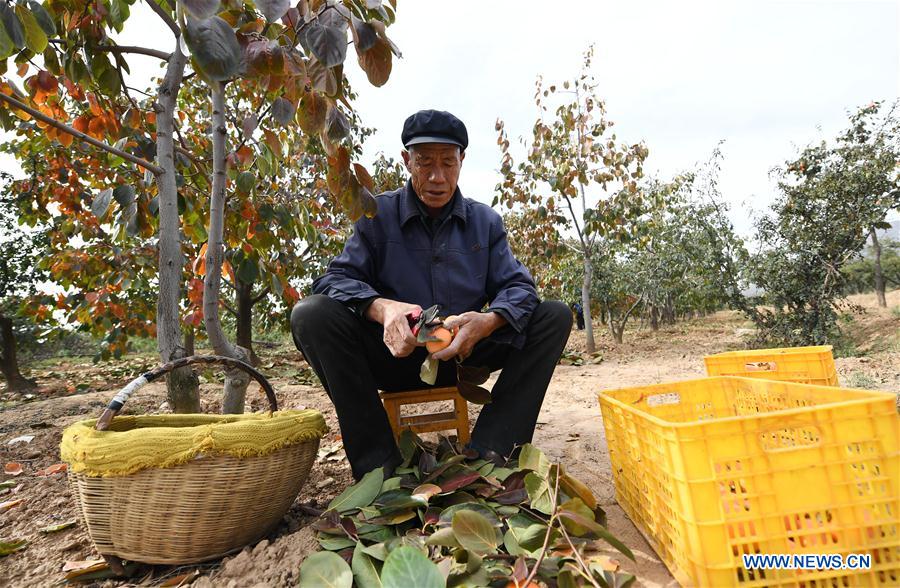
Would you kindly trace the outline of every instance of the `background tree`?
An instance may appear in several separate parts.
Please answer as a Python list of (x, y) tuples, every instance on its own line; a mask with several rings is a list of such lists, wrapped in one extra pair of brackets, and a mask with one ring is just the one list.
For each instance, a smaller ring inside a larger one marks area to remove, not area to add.
[(379, 153), (372, 165), (373, 194), (378, 194), (399, 189), (405, 185), (408, 179), (409, 175), (406, 169), (402, 163), (384, 155), (384, 153)]
[[(874, 286), (879, 306), (886, 307), (884, 271), (882, 265), (882, 246), (877, 235), (878, 230), (891, 228), (885, 219), (890, 210), (900, 210), (900, 174), (896, 163), (900, 160), (900, 119), (897, 115), (898, 101), (888, 104), (881, 102), (873, 102), (850, 115), (850, 126), (837, 138), (833, 153), (833, 165), (840, 165), (839, 170), (832, 173), (840, 173), (843, 179), (840, 189), (846, 192), (854, 192), (862, 196), (860, 203), (864, 205), (860, 212), (868, 218), (868, 236), (872, 241)], [(820, 161), (799, 162), (809, 170), (815, 170), (821, 165)]]
[(4, 253), (0, 257), (0, 373), (6, 381), (8, 390), (15, 391), (33, 389), (36, 385), (35, 381), (21, 375), (17, 352), (17, 331), (28, 327), (27, 320), (20, 312), (25, 298), (34, 294), (40, 282), (47, 278), (44, 271), (36, 267), (34, 260), (41, 256), (46, 245), (47, 231), (42, 227), (30, 230), (19, 225), (17, 210), (20, 200), (28, 198), (28, 193), (16, 193), (10, 189), (12, 177), (5, 173), (0, 173), (0, 246)]
[[(591, 315), (592, 258), (607, 255), (611, 244), (638, 238), (645, 215), (654, 205), (640, 189), (638, 181), (643, 175), (642, 167), (649, 150), (642, 144), (625, 145), (616, 141), (616, 135), (610, 131), (613, 124), (606, 116), (605, 104), (597, 92), (597, 84), (589, 72), (593, 48), (585, 53), (582, 71), (573, 82), (565, 81), (560, 88), (538, 80), (535, 100), (541, 114), (534, 126), (530, 145), (526, 146), (527, 160), (515, 166), (503, 122), (498, 119), (497, 128), (502, 155), (500, 168), (505, 180), (498, 186), (494, 204), (501, 203), (511, 209), (518, 204), (526, 222), (536, 226), (564, 218), (568, 221), (558, 228), (573, 230), (577, 239), (575, 246), (581, 258), (584, 269), (581, 298), (584, 312), (588, 353), (595, 351)], [(562, 102), (553, 112), (551, 121), (545, 121), (549, 100)]]

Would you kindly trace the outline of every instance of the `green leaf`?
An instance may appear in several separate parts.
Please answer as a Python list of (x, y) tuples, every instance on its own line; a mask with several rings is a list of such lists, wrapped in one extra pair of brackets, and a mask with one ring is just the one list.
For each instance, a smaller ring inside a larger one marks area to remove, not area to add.
[(424, 383), (432, 386), (436, 383), (436, 379), (438, 374), (439, 361), (435, 359), (430, 355), (428, 355), (420, 367), (420, 380)]
[(186, 24), (185, 39), (195, 61), (203, 74), (215, 81), (225, 81), (233, 77), (238, 73), (241, 61), (241, 49), (235, 32), (227, 22), (218, 16), (200, 21), (189, 16)]
[(566, 511), (562, 511), (558, 514), (560, 518), (574, 523), (580, 526), (588, 528), (590, 532), (598, 536), (603, 539), (622, 553), (634, 561), (634, 556), (630, 549), (614, 536), (604, 527), (591, 518), (587, 518), (577, 513)]
[(281, 18), (287, 11), (290, 7), (290, 0), (254, 0), (257, 7), (263, 14), (268, 22), (274, 22)]
[(401, 546), (390, 553), (383, 567), (381, 579), (385, 588), (409, 588), (414, 586), (418, 588), (444, 588), (446, 583), (436, 564), (416, 548), (408, 546)]
[(15, 50), (13, 43), (6, 31), (4, 27), (0, 26), (0, 59), (3, 59), (5, 65), (5, 59), (9, 57)]
[(361, 548), (362, 552), (371, 557), (383, 562), (387, 558), (388, 554), (387, 550), (383, 542), (381, 542), (365, 547)]
[(252, 191), (256, 184), (256, 175), (248, 170), (238, 175), (236, 182), (236, 186), (239, 192), (244, 194), (248, 194)]
[(326, 510), (336, 510), (342, 514), (355, 509), (369, 505), (379, 493), (384, 480), (384, 470), (381, 468), (376, 468), (364, 475), (360, 481), (344, 490), (343, 492), (330, 502)]
[(334, 142), (338, 142), (349, 136), (351, 129), (349, 121), (346, 117), (335, 104), (329, 104), (328, 110), (326, 116), (326, 133), (329, 139)]
[(5, 541), (0, 541), (0, 557), (9, 555), (18, 551), (25, 549), (27, 541), (23, 539), (17, 539), (19, 540)]
[(25, 46), (25, 33), (21, 23), (15, 13), (14, 9), (4, 2), (0, 3), (0, 19), (9, 38), (17, 50), (22, 50)]
[(285, 126), (289, 125), (292, 121), (296, 112), (296, 106), (290, 101), (282, 97), (278, 97), (272, 104), (272, 115), (280, 125)]
[(187, 10), (189, 14), (198, 19), (207, 19), (217, 14), (220, 9), (220, 0), (182, 0), (184, 6)]
[(521, 449), (518, 462), (520, 469), (531, 470), (541, 476), (545, 476), (549, 473), (550, 462), (540, 449), (527, 442)]
[(352, 588), (353, 576), (350, 566), (339, 555), (329, 552), (319, 552), (311, 555), (304, 560), (301, 566), (299, 584), (300, 588)]
[(120, 185), (113, 190), (112, 196), (121, 207), (125, 208), (134, 202), (135, 196), (135, 190), (133, 186), (129, 185)]
[(446, 546), (455, 548), (461, 546), (459, 542), (456, 538), (454, 530), (450, 527), (445, 527), (439, 529), (430, 535), (426, 540), (426, 545), (433, 545)]
[(332, 551), (338, 551), (356, 545), (357, 542), (345, 536), (336, 536), (320, 535), (318, 538), (319, 545), (323, 550)]
[(23, 4), (16, 4), (15, 11), (23, 27), (26, 47), (35, 54), (43, 53), (48, 44), (48, 39), (45, 32), (38, 22), (33, 12)]
[(93, 200), (91, 207), (92, 212), (98, 219), (102, 221), (107, 213), (112, 200), (113, 190), (109, 188), (100, 192)]
[[(565, 502), (560, 505), (560, 509), (580, 515), (589, 520), (594, 520), (594, 513), (581, 499), (576, 497)], [(571, 520), (563, 519), (562, 522), (568, 532), (576, 536), (582, 536), (591, 532), (590, 528), (581, 525)]]
[(346, 32), (340, 28), (323, 24), (318, 19), (309, 25), (302, 40), (305, 46), (325, 68), (331, 68), (344, 62), (346, 58), (347, 46)]
[(471, 510), (461, 510), (453, 515), (452, 524), (452, 529), (459, 543), (466, 549), (480, 554), (493, 553), (496, 549), (499, 543), (497, 530), (488, 519), (478, 513)]
[(358, 588), (382, 588), (379, 566), (376, 564), (374, 559), (365, 553), (364, 547), (361, 543), (357, 543), (353, 553), (351, 567), (355, 583)]
[(439, 525), (443, 526), (450, 525), (455, 514), (461, 511), (466, 510), (475, 512), (486, 518), (494, 527), (500, 527), (501, 523), (499, 518), (493, 510), (487, 506), (477, 502), (464, 502), (447, 507), (442, 511), (439, 520)]
[(237, 277), (243, 284), (252, 284), (257, 280), (259, 273), (256, 261), (246, 257), (238, 266)]
[(106, 95), (111, 96), (117, 95), (121, 88), (121, 79), (117, 70), (110, 67), (101, 72), (97, 79), (98, 86)]
[(29, 0), (28, 5), (39, 25), (47, 36), (56, 36), (56, 28), (53, 19), (43, 6), (34, 0)]
[(77, 524), (77, 520), (73, 519), (59, 524), (45, 527), (40, 529), (40, 532), (45, 534), (58, 532), (72, 527)]
[(548, 515), (553, 512), (554, 505), (550, 496), (550, 489), (548, 481), (544, 478), (532, 472), (525, 476), (525, 485), (530, 501), (532, 508)]

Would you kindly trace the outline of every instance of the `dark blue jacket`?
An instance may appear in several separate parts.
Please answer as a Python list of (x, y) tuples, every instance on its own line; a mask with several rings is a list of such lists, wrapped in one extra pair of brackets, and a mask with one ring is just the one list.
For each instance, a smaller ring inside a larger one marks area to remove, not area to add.
[(441, 306), (441, 316), (482, 310), (486, 305), (506, 318), (510, 325), (495, 332), (493, 339), (508, 342), (518, 347), (524, 343), (524, 330), (539, 300), (530, 272), (511, 254), (501, 216), (489, 206), (463, 197), (458, 189), (449, 203), (449, 213), (436, 223), (431, 234), (417, 196), (409, 182), (403, 188), (376, 196), (377, 212), (374, 218), (363, 218), (358, 221), (342, 252), (329, 265), (325, 274), (314, 281), (312, 290), (353, 307), (380, 297), (416, 304), (425, 309), (436, 303)]

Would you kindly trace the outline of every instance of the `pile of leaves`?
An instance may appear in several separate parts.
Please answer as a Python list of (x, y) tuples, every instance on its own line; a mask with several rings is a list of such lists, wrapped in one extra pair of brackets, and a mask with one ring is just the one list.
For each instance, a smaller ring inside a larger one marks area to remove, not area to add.
[(579, 586), (624, 587), (634, 582), (634, 576), (619, 571), (619, 563), (603, 554), (605, 541), (633, 560), (633, 553), (605, 528), (605, 514), (590, 489), (529, 443), (523, 446), (518, 458), (499, 464), (481, 459), (443, 438), (435, 445), (426, 443), (407, 430), (399, 440), (403, 461), (393, 477), (384, 480), (384, 470), (378, 467), (335, 498), (314, 525), (322, 550), (305, 559), (300, 571), (300, 586), (368, 587), (544, 586), (575, 587)]

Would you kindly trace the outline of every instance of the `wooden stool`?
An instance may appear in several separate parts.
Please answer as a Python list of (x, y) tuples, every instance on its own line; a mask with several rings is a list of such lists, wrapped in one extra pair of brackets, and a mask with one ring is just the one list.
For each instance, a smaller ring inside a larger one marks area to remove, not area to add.
[[(404, 429), (409, 429), (416, 433), (456, 430), (458, 442), (465, 444), (469, 442), (470, 436), (467, 403), (460, 395), (456, 387), (443, 387), (422, 389), (400, 392), (381, 392), (380, 397), (384, 404), (395, 439), (399, 440), (399, 436)], [(454, 410), (450, 411), (406, 416), (401, 416), (401, 405), (417, 404), (451, 399), (454, 403)]]

